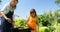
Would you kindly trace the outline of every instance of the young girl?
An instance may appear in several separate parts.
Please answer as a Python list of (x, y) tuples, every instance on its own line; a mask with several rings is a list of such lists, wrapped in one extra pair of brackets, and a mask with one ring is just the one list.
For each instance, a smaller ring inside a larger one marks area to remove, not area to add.
[(12, 26), (13, 21), (13, 17), (14, 11), (18, 2), (18, 0), (11, 0), (11, 2), (6, 4), (7, 5), (3, 5), (5, 6), (1, 9), (1, 13), (2, 17), (1, 19), (2, 25), (2, 32), (10, 32), (10, 28), (14, 26)]
[(31, 9), (29, 18), (28, 19), (26, 23), (28, 24), (28, 27), (32, 29), (31, 32), (37, 32), (36, 27), (37, 19), (37, 15), (35, 9)]

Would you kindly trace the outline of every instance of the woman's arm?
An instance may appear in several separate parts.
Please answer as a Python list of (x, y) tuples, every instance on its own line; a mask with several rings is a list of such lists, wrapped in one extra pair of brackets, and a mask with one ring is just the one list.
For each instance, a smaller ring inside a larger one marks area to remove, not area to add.
[(2, 12), (0, 12), (2, 16), (6, 19), (7, 18), (5, 14), (3, 13), (5, 12), (0, 11)]
[(6, 16), (5, 14), (7, 14), (9, 10), (7, 12), (7, 10), (9, 3), (6, 3), (0, 11), (0, 13), (7, 21), (11, 23), (11, 19)]
[(0, 13), (10, 24), (12, 20), (9, 18), (7, 18), (7, 17), (3, 11), (0, 12)]

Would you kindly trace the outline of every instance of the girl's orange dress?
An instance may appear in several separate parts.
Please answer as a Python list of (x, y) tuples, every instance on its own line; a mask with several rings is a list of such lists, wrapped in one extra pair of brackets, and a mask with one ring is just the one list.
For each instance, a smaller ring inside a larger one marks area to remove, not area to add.
[(30, 15), (29, 20), (27, 23), (29, 27), (33, 29), (33, 30), (30, 31), (33, 32), (37, 32), (36, 29), (37, 18), (32, 18)]

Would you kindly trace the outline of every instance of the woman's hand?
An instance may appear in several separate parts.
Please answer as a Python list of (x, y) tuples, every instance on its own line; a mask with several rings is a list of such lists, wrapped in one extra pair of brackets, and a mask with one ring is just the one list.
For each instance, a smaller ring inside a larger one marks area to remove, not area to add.
[(9, 18), (4, 18), (10, 23), (12, 23), (12, 20)]
[(14, 22), (15, 23), (13, 20), (11, 24), (14, 26)]
[(7, 17), (3, 11), (1, 11), (1, 14), (10, 24), (12, 20), (9, 18), (7, 18)]

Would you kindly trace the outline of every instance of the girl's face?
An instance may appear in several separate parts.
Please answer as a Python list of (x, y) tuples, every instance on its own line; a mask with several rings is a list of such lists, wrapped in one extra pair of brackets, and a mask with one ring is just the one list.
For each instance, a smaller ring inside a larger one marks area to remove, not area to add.
[(35, 17), (35, 13), (33, 13), (29, 14), (33, 17)]
[(13, 7), (17, 5), (17, 1), (12, 0), (11, 3), (12, 8)]

